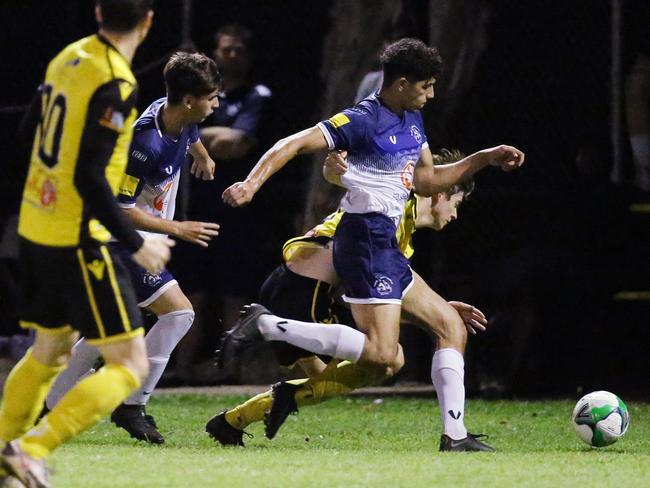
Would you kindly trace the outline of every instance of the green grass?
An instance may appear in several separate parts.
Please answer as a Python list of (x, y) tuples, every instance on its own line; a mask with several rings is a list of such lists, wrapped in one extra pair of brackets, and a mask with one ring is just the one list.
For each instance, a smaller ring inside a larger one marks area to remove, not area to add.
[(154, 397), (148, 409), (156, 418), (167, 441), (162, 447), (135, 442), (106, 420), (58, 450), (49, 461), (55, 472), (53, 480), (58, 487), (271, 487), (430, 487), (495, 486), (504, 487), (617, 486), (650, 486), (650, 404), (628, 404), (632, 419), (630, 430), (624, 439), (610, 447), (598, 450), (588, 447), (577, 438), (569, 421), (573, 401), (523, 402), (491, 402), (474, 400), (468, 403), (466, 423), (472, 431), (489, 433), (491, 443), (498, 449), (498, 453), (438, 453), (440, 427), (437, 405), (433, 400), (390, 398), (375, 403), (371, 398), (337, 399), (318, 406), (304, 408), (299, 415), (290, 417), (274, 441), (265, 439), (261, 423), (247, 429), (256, 437), (245, 440), (247, 448), (222, 448), (203, 433), (204, 423), (214, 412), (241, 401), (243, 397), (220, 397), (196, 395)]

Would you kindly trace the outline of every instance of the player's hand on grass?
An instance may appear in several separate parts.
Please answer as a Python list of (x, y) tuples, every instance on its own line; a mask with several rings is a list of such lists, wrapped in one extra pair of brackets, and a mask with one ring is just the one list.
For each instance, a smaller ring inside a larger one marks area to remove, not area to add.
[(204, 247), (208, 247), (208, 242), (214, 237), (218, 236), (219, 224), (210, 222), (188, 221), (176, 221), (173, 235), (181, 239)]
[(201, 179), (205, 181), (214, 179), (214, 176), (216, 164), (209, 156), (206, 160), (195, 159), (191, 167), (190, 173), (198, 179)]
[(471, 305), (457, 301), (450, 301), (449, 304), (457, 310), (463, 321), (468, 331), (468, 333), (473, 335), (486, 330), (487, 320), (484, 314), (477, 308)]
[(146, 269), (149, 273), (156, 274), (160, 273), (164, 268), (171, 256), (171, 248), (176, 244), (172, 239), (165, 237), (149, 237), (144, 239), (143, 243), (139, 250), (132, 255), (133, 260), (139, 265)]
[(520, 167), (524, 163), (525, 155), (522, 151), (512, 146), (505, 145), (501, 145), (481, 151), (487, 156), (489, 165), (499, 167), (506, 172), (514, 170)]
[(251, 183), (245, 181), (243, 182), (236, 182), (225, 190), (222, 195), (223, 201), (227, 204), (233, 207), (240, 207), (249, 203), (252, 199), (255, 193), (255, 192)]

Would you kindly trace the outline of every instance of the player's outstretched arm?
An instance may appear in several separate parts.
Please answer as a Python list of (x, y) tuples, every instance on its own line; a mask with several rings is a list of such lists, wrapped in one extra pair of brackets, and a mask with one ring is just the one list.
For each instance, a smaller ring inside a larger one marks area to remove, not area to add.
[(331, 184), (342, 187), (341, 176), (346, 173), (348, 169), (347, 160), (347, 151), (341, 150), (329, 152), (323, 164), (322, 173), (325, 180)]
[(162, 234), (167, 234), (180, 239), (205, 247), (207, 247), (210, 240), (218, 235), (219, 224), (210, 222), (188, 221), (176, 221), (153, 216), (136, 207), (124, 208), (123, 209), (135, 227), (140, 230)]
[(488, 166), (500, 167), (504, 171), (511, 171), (517, 169), (524, 163), (525, 157), (524, 153), (515, 147), (506, 145), (502, 145), (491, 148), (484, 149), (462, 159), (455, 163), (440, 165), (434, 167), (431, 153), (428, 148), (423, 149), (414, 173), (414, 183), (417, 193), (428, 197), (435, 193), (444, 191), (461, 181), (471, 177), (480, 170)]
[(190, 172), (197, 178), (204, 180), (214, 180), (215, 164), (200, 139), (189, 147), (189, 152), (192, 156), (194, 160)]
[(234, 207), (238, 207), (248, 204), (267, 179), (280, 169), (289, 161), (299, 154), (306, 154), (327, 149), (328, 145), (322, 132), (318, 127), (314, 126), (280, 140), (264, 154), (243, 182), (236, 182), (224, 191), (222, 198), (228, 204)]

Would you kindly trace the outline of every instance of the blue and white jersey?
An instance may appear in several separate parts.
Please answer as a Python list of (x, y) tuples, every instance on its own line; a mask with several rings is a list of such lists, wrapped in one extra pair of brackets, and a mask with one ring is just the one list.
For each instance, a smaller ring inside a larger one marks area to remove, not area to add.
[(401, 115), (396, 114), (383, 105), (377, 96), (373, 95), (351, 108), (345, 110), (318, 124), (326, 139), (330, 149), (344, 150), (348, 151), (348, 170), (340, 179), (347, 191), (341, 202), (341, 207), (345, 212), (359, 214), (377, 212), (387, 216), (397, 225), (402, 214), (413, 185), (413, 175), (415, 166), (420, 157), (421, 151), (428, 146), (420, 111), (406, 111)]
[[(123, 209), (136, 207), (153, 216), (170, 220), (174, 218), (176, 196), (180, 177), (180, 169), (187, 160), (189, 147), (199, 140), (198, 127), (194, 124), (186, 125), (177, 139), (173, 139), (164, 133), (162, 118), (162, 108), (166, 101), (165, 97), (153, 102), (135, 122), (133, 138), (130, 148), (127, 170), (118, 195), (118, 203)], [(137, 231), (143, 236), (154, 234), (144, 231)]]

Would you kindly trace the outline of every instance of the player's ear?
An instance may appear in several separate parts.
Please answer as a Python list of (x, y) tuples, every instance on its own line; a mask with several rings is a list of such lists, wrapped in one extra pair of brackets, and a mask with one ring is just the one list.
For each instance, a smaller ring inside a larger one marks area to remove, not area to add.
[(101, 26), (103, 19), (101, 9), (99, 3), (97, 3), (95, 7), (95, 16), (97, 24)]
[(189, 110), (191, 110), (194, 103), (194, 97), (191, 95), (185, 95), (183, 98), (183, 105)]
[(407, 86), (409, 83), (408, 79), (404, 77), (400, 77), (398, 80), (398, 89), (400, 92), (404, 90)]

